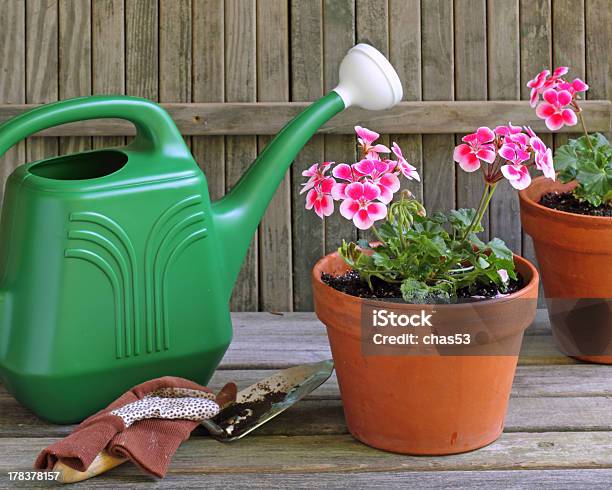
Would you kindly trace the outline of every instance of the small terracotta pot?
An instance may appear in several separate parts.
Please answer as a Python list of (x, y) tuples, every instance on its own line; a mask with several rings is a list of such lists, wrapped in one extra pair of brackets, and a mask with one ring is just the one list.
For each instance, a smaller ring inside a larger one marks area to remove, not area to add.
[(541, 196), (549, 192), (568, 192), (576, 186), (575, 182), (563, 184), (538, 176), (529, 187), (519, 193), (522, 225), (533, 240), (546, 298), (554, 336), (561, 349), (568, 355), (584, 361), (608, 364), (612, 364), (612, 310), (612, 218), (583, 215), (554, 210), (538, 204)]
[(321, 279), (322, 272), (339, 276), (349, 268), (336, 252), (321, 259), (313, 268), (313, 284), (315, 308), (318, 317), (326, 326), (337, 373), (348, 429), (354, 437), (371, 446), (388, 451), (418, 455), (439, 455), (459, 453), (479, 448), (496, 440), (501, 434), (524, 330), (532, 323), (537, 305), (538, 273), (527, 260), (515, 256), (516, 267), (527, 283), (523, 289), (504, 298), (466, 304), (442, 305), (411, 305), (400, 303), (375, 302), (382, 308), (389, 308), (411, 314), (426, 308), (436, 308), (436, 325), (461, 333), (463, 325), (474, 321), (474, 316), (493, 317), (501, 336), (515, 345), (513, 355), (430, 355), (363, 355), (361, 314), (365, 305), (373, 302), (345, 294), (325, 284)]

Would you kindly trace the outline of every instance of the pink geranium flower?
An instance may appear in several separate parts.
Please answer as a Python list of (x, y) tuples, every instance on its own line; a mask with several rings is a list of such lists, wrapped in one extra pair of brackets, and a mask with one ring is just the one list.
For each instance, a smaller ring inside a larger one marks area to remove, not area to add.
[(553, 162), (553, 154), (551, 148), (546, 148), (546, 150), (542, 152), (536, 152), (534, 157), (536, 168), (542, 172), (544, 176), (554, 181), (556, 177)]
[(420, 182), (420, 177), (415, 166), (410, 165), (403, 155), (401, 148), (396, 144), (398, 143), (393, 142), (392, 147), (392, 152), (396, 155), (397, 159), (397, 164), (400, 171), (405, 177), (411, 180), (413, 179)]
[(385, 218), (387, 214), (387, 209), (385, 205), (379, 202), (373, 202), (380, 197), (380, 191), (378, 187), (372, 183), (368, 182), (363, 183), (357, 182), (348, 185), (345, 192), (347, 197), (340, 206), (340, 212), (342, 216), (348, 219), (352, 219), (356, 227), (363, 230), (368, 229), (373, 225), (375, 221)]
[(499, 155), (503, 158), (515, 164), (521, 164), (529, 159), (531, 155), (528, 150), (521, 146), (512, 142), (505, 142), (499, 150)]
[(372, 183), (379, 189), (380, 193), (378, 199), (385, 204), (389, 203), (393, 198), (393, 194), (399, 190), (401, 185), (397, 176), (391, 172), (392, 168), (392, 164), (379, 160), (364, 159), (353, 166), (354, 170), (360, 174), (367, 177), (367, 181)]
[(561, 66), (561, 67), (556, 68), (553, 73), (552, 78), (557, 79), (563, 76), (569, 72), (569, 67), (565, 66)]
[(391, 151), (384, 145), (380, 144), (372, 145), (380, 136), (379, 134), (366, 128), (359, 126), (354, 127), (358, 137), (358, 142), (364, 156), (366, 158), (378, 159), (379, 153), (388, 153)]
[(550, 73), (550, 70), (542, 70), (535, 78), (531, 80), (527, 83), (527, 87), (531, 88), (530, 97), (530, 103), (531, 107), (536, 107), (537, 103), (539, 97), (540, 91), (543, 88)]
[(494, 133), (499, 136), (506, 136), (518, 134), (522, 132), (522, 126), (515, 126), (509, 121), (508, 125), (504, 125), (498, 126), (494, 129)]
[(316, 163), (312, 165), (307, 169), (302, 172), (302, 176), (310, 178), (306, 183), (302, 184), (302, 188), (299, 194), (302, 194), (318, 185), (326, 178), (325, 174), (329, 168), (335, 162), (324, 162), (320, 164)]
[(354, 163), (352, 166), (345, 163), (342, 163), (333, 168), (332, 175), (336, 178), (346, 182), (337, 182), (334, 186), (331, 193), (334, 200), (346, 199), (345, 190), (346, 186), (350, 183), (357, 182), (361, 176), (354, 169)]
[(572, 94), (566, 90), (562, 90), (558, 91), (554, 89), (548, 89), (543, 94), (544, 102), (540, 103), (536, 110), (537, 116), (545, 120), (546, 126), (552, 131), (560, 129), (565, 124), (569, 126), (574, 126), (577, 122), (577, 117), (575, 113), (572, 109), (566, 107), (572, 102)]
[(309, 210), (314, 208), (315, 212), (319, 217), (330, 216), (334, 210), (333, 199), (331, 195), (331, 192), (335, 182), (334, 178), (328, 177), (319, 182), (319, 184), (315, 187), (310, 189), (306, 197), (306, 209)]
[(531, 88), (530, 99), (530, 103), (531, 107), (535, 107), (541, 94), (548, 89), (552, 88), (563, 89), (562, 85), (567, 83), (561, 77), (569, 72), (569, 67), (562, 66), (555, 69), (551, 76), (549, 70), (543, 70), (533, 79), (528, 82), (527, 86)]
[(513, 164), (511, 165), (505, 165), (501, 167), (501, 171), (504, 177), (509, 181), (512, 186), (518, 190), (524, 189), (530, 185), (531, 181), (531, 177), (528, 170), (527, 166), (520, 164)]
[(479, 127), (477, 132), (463, 136), (462, 141), (466, 144), (460, 144), (455, 148), (453, 157), (456, 162), (458, 162), (462, 169), (468, 172), (477, 171), (480, 167), (480, 160), (491, 163), (495, 160), (495, 148), (492, 142), (495, 138), (495, 134), (489, 127)]

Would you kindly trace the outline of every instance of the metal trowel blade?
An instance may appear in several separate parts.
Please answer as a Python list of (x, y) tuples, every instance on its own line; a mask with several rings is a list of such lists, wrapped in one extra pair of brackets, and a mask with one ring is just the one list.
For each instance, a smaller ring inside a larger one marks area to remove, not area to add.
[(226, 419), (223, 414), (231, 409), (236, 404), (247, 403), (262, 400), (271, 392), (278, 392), (287, 394), (277, 402), (273, 402), (269, 410), (250, 421), (246, 421), (240, 427), (240, 434), (235, 436), (210, 434), (220, 441), (227, 442), (240, 439), (289, 408), (324, 383), (332, 375), (334, 368), (333, 360), (324, 361), (296, 366), (280, 371), (269, 377), (256, 383), (245, 389), (238, 392), (235, 403), (221, 411), (215, 418), (217, 424)]

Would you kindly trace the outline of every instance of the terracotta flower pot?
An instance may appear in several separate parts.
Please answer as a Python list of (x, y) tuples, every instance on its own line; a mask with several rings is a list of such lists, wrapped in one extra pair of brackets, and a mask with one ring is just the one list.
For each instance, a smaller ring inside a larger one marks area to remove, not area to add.
[[(440, 455), (464, 452), (484, 446), (496, 440), (501, 434), (524, 330), (531, 324), (535, 315), (538, 287), (538, 273), (528, 261), (515, 255), (515, 264), (527, 283), (523, 289), (505, 298), (466, 304), (442, 305), (413, 305), (366, 300), (337, 291), (320, 280), (322, 272), (338, 276), (349, 268), (336, 252), (321, 259), (313, 268), (313, 285), (316, 314), (326, 327), (336, 368), (348, 429), (354, 437), (371, 446), (395, 452), (419, 455)], [(495, 335), (512, 345), (513, 352), (504, 355), (364, 355), (363, 348), (362, 314), (368, 302), (412, 315), (426, 308), (435, 309), (435, 328), (456, 332), (481, 318), (493, 318)]]
[(521, 221), (525, 230), (533, 239), (554, 335), (558, 345), (568, 355), (589, 362), (612, 364), (612, 218), (583, 215), (554, 210), (539, 204), (540, 197), (549, 192), (567, 192), (575, 187), (575, 183), (562, 184), (540, 177), (534, 179), (530, 187), (520, 192)]

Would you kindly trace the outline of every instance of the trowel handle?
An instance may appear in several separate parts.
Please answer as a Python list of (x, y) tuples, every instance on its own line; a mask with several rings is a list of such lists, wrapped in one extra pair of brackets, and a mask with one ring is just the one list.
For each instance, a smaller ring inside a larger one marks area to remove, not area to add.
[(143, 151), (147, 151), (174, 157), (185, 157), (190, 158), (190, 154), (179, 131), (171, 118), (165, 110), (157, 104), (148, 100), (129, 96), (92, 96), (66, 100), (41, 106), (11, 119), (0, 126), (0, 157), (15, 144), (37, 132), (59, 125), (87, 120), (110, 118), (127, 120), (133, 123), (137, 131), (137, 135), (132, 147)]

